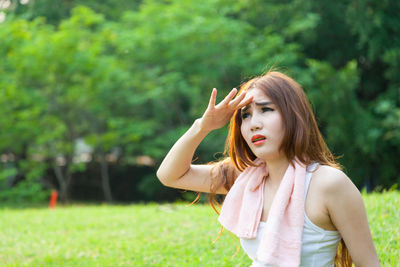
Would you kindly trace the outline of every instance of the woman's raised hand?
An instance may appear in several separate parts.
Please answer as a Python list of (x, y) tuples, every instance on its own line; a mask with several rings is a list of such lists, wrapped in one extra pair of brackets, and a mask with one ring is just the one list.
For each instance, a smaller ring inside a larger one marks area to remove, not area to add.
[(242, 93), (235, 98), (234, 97), (237, 92), (236, 88), (232, 89), (230, 93), (217, 105), (215, 105), (216, 100), (217, 92), (216, 88), (213, 88), (207, 109), (200, 120), (201, 122), (201, 127), (203, 130), (210, 131), (223, 127), (227, 123), (228, 123), (233, 114), (236, 110), (241, 108), (247, 105), (252, 101), (252, 97), (245, 100), (246, 91)]

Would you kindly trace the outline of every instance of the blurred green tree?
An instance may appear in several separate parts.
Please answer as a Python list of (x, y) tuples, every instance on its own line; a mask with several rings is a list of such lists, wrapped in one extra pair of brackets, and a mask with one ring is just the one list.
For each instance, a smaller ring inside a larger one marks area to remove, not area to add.
[[(212, 87), (219, 88), (218, 100), (233, 87), (273, 66), (287, 72), (302, 84), (313, 103), (321, 129), (330, 147), (340, 160), (358, 187), (365, 185), (390, 187), (394, 183), (400, 183), (398, 160), (400, 152), (400, 93), (399, 70), (400, 46), (398, 35), (400, 20), (395, 11), (399, 9), (399, 4), (393, 0), (378, 2), (368, 0), (352, 1), (347, 0), (314, 2), (302, 0), (274, 1), (248, 0), (244, 1), (222, 0), (191, 1), (177, 0), (148, 0), (135, 2), (121, 1), (32, 1), (23, 6), (18, 4), (8, 14), (7, 20), (0, 24), (0, 89), (0, 111), (8, 116), (0, 117), (0, 151), (3, 156), (0, 174), (0, 192), (21, 186), (21, 192), (38, 182), (45, 183), (49, 171), (57, 178), (62, 198), (66, 200), (76, 171), (84, 171), (86, 164), (77, 158), (77, 140), (84, 140), (93, 150), (93, 160), (99, 165), (102, 190), (107, 201), (114, 199), (110, 185), (109, 154), (118, 154), (116, 168), (125, 168), (142, 156), (150, 157), (157, 165), (175, 141), (205, 109)], [(215, 153), (223, 150), (226, 128), (212, 133), (201, 145), (196, 154), (199, 163), (215, 160)], [(143, 177), (134, 177), (139, 180), (136, 190), (146, 196), (155, 196), (163, 188), (154, 182), (155, 176), (147, 174)], [(55, 10), (55, 3), (60, 3), (59, 9)], [(89, 7), (79, 6), (82, 2)]]

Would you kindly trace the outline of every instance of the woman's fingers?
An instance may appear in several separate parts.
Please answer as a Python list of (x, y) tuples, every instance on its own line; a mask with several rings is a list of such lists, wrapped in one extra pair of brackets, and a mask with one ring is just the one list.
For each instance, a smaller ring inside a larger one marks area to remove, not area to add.
[(214, 108), (215, 106), (217, 92), (216, 88), (213, 88), (210, 98), (209, 103), (209, 108)]
[(242, 101), (237, 105), (236, 109), (240, 109), (245, 106), (251, 103), (253, 99), (253, 96), (250, 97)]
[(245, 98), (246, 97), (246, 93), (245, 91), (238, 95), (237, 95), (235, 99), (234, 99), (229, 103), (229, 107), (235, 110), (240, 109), (245, 106), (251, 103), (253, 99), (253, 97)]
[[(218, 104), (218, 108), (224, 106), (234, 110), (239, 109), (249, 104), (250, 104), (253, 99), (253, 97), (248, 97), (250, 98), (245, 99), (246, 95), (246, 92), (243, 92), (235, 97), (237, 90), (236, 88), (233, 88), (229, 94)], [(210, 99), (209, 103), (209, 107), (212, 108), (217, 107), (215, 106), (216, 100), (217, 92), (216, 88), (213, 88)]]
[(237, 108), (236, 106), (243, 100), (246, 94), (246, 92), (244, 92), (240, 94), (235, 97), (229, 104), (229, 106), (230, 106), (235, 109)]
[(221, 101), (220, 105), (225, 105), (229, 104), (229, 103), (235, 95), (237, 93), (237, 89), (235, 88), (233, 88), (229, 94), (225, 97), (223, 101)]

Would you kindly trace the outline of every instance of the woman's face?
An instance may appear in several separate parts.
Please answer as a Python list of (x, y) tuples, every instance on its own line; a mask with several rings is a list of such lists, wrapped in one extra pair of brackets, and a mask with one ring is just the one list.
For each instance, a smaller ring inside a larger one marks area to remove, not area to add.
[(253, 96), (253, 101), (248, 105), (240, 109), (242, 121), (241, 128), (241, 133), (250, 148), (256, 157), (266, 160), (275, 159), (283, 156), (283, 152), (279, 152), (279, 148), (282, 142), (284, 136), (283, 121), (281, 114), (278, 110), (276, 105), (271, 101), (269, 97), (264, 94), (262, 90), (256, 88), (252, 88), (246, 93), (246, 98)]

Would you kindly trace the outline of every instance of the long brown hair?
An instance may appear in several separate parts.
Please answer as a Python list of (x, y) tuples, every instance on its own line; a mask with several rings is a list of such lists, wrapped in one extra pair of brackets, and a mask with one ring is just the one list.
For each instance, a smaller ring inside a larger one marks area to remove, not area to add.
[[(308, 99), (300, 85), (291, 78), (280, 72), (270, 70), (266, 74), (254, 78), (241, 85), (239, 93), (255, 88), (262, 90), (272, 101), (277, 107), (282, 116), (284, 123), (284, 137), (279, 149), (284, 152), (285, 155), (290, 162), (296, 157), (306, 165), (316, 162), (322, 165), (326, 165), (334, 167), (338, 169), (342, 169), (340, 165), (326, 144), (320, 132)], [(248, 146), (243, 137), (240, 130), (242, 121), (239, 109), (233, 115), (230, 122), (228, 135), (225, 146), (225, 152), (226, 158), (220, 161), (215, 163), (211, 173), (212, 179), (209, 198), (209, 202), (218, 215), (219, 211), (214, 207), (222, 205), (215, 199), (217, 189), (222, 185), (228, 192), (237, 177), (237, 170), (242, 171), (249, 166), (253, 166), (252, 162), (256, 157)], [(351, 267), (352, 262), (343, 238), (338, 247), (335, 259), (335, 266), (342, 267)], [(222, 226), (219, 235), (215, 241), (220, 237), (223, 228)]]

